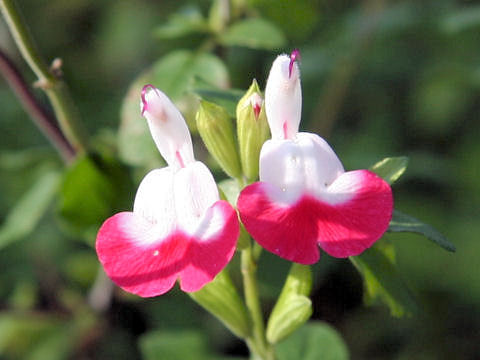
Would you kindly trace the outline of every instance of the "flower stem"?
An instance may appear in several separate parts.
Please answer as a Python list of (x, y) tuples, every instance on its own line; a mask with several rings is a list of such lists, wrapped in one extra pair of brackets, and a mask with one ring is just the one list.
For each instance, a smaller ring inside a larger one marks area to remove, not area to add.
[(249, 312), (252, 324), (252, 331), (250, 337), (246, 339), (247, 344), (252, 354), (252, 359), (259, 360), (274, 360), (275, 358), (273, 347), (267, 342), (265, 334), (265, 328), (264, 321), (260, 304), (258, 286), (256, 276), (256, 270), (257, 266), (253, 257), (251, 245), (247, 249), (242, 250), (241, 265), (245, 297), (247, 308)]
[(37, 85), (44, 90), (50, 101), (60, 127), (63, 133), (76, 152), (83, 152), (86, 147), (86, 134), (81, 124), (77, 110), (70, 96), (67, 88), (63, 81), (54, 75), (39, 54), (34, 44), (33, 40), (12, 0), (0, 0), (0, 9), (5, 19), (13, 38), (19, 49), (23, 57), (38, 78)]

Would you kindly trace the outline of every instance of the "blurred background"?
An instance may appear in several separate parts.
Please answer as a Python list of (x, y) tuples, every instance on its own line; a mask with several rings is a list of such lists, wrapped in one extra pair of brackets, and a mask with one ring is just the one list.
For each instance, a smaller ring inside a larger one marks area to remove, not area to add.
[[(87, 163), (73, 165), (66, 171), (61, 159), (25, 113), (3, 77), (0, 82), (0, 359), (197, 359), (206, 352), (205, 359), (246, 358), (246, 347), (178, 289), (158, 298), (142, 300), (113, 288), (113, 298), (102, 299), (110, 287), (99, 271), (93, 243), (100, 222), (118, 210), (130, 210), (136, 186), (146, 171), (162, 162), (139, 119), (139, 85), (149, 81), (172, 96), (191, 122), (200, 94), (208, 94), (207, 89), (234, 89), (224, 92), (234, 97), (247, 89), (254, 77), (263, 89), (271, 63), (278, 54), (300, 48), (303, 97), (302, 129), (319, 134), (329, 140), (347, 169), (367, 168), (384, 157), (407, 155), (410, 160), (407, 171), (394, 186), (395, 207), (436, 227), (456, 245), (457, 253), (449, 253), (419, 235), (386, 233), (385, 238), (395, 246), (397, 268), (419, 303), (419, 312), (409, 317), (393, 318), (385, 305), (365, 306), (362, 300), (362, 279), (349, 261), (329, 258), (325, 253), (314, 269), (314, 318), (331, 323), (345, 339), (351, 359), (480, 359), (480, 218), (480, 126), (480, 2), (452, 0), (402, 0), (230, 1), (231, 9), (225, 13), (224, 1), (195, 0), (190, 1), (104, 0), (18, 0), (18, 5), (44, 58), (50, 63), (55, 57), (63, 58), (63, 73), (90, 136), (91, 143), (108, 174), (118, 179), (106, 181)], [(264, 253), (260, 265), (261, 288), (267, 312), (277, 297), (289, 263)], [(37, 79), (20, 56), (2, 19), (0, 23), (0, 48), (10, 56), (30, 85)], [(50, 104), (39, 89), (32, 91), (48, 110)], [(216, 168), (196, 140), (197, 153)], [(234, 26), (247, 19), (249, 26)]]

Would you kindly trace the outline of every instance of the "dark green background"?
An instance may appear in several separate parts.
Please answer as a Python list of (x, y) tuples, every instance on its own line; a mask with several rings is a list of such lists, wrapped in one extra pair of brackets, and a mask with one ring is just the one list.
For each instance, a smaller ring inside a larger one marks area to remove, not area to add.
[[(432, 0), (413, 1), (285, 1), (251, 0), (253, 15), (260, 15), (276, 24), (288, 38), (284, 48), (276, 50), (256, 50), (239, 47), (215, 49), (228, 68), (232, 88), (246, 89), (255, 76), (263, 89), (269, 67), (277, 54), (300, 48), (303, 95), (304, 99), (302, 128), (328, 138), (347, 169), (365, 168), (387, 156), (409, 155), (411, 161), (405, 175), (394, 185), (395, 207), (436, 226), (457, 246), (456, 254), (449, 253), (416, 235), (385, 235), (396, 246), (399, 271), (421, 303), (421, 313), (411, 318), (393, 319), (385, 306), (363, 307), (361, 278), (349, 262), (323, 256), (315, 268), (314, 317), (332, 323), (344, 337), (353, 359), (476, 359), (480, 353), (480, 240), (480, 144), (479, 138), (480, 84), (480, 4), (475, 1)], [(98, 269), (94, 249), (64, 225), (52, 205), (32, 234), (0, 250), (0, 358), (50, 359), (55, 358), (139, 359), (141, 343), (144, 354), (157, 329), (180, 342), (173, 349), (181, 349), (183, 336), (191, 346), (207, 346), (199, 333), (189, 331), (199, 329), (218, 354), (246, 355), (242, 345), (179, 290), (158, 298), (140, 301), (119, 292), (110, 310), (96, 317), (85, 308), (85, 297)], [(209, 1), (20, 0), (19, 5), (45, 59), (62, 58), (64, 75), (96, 148), (113, 152), (123, 98), (134, 79), (156, 60), (171, 51), (184, 48), (195, 49), (202, 36), (170, 40), (154, 38), (154, 30), (183, 5), (194, 5), (207, 15)], [(0, 220), (6, 217), (10, 209), (46, 167), (60, 168), (58, 158), (27, 116), (4, 81), (0, 79)], [(262, 289), (269, 309), (279, 291), (288, 263), (264, 254), (261, 265)], [(30, 83), (36, 80), (15, 49), (4, 23), (0, 21), (0, 46), (9, 53)], [(133, 182), (137, 182), (145, 172), (138, 169)], [(38, 89), (34, 93), (47, 105), (47, 101)]]

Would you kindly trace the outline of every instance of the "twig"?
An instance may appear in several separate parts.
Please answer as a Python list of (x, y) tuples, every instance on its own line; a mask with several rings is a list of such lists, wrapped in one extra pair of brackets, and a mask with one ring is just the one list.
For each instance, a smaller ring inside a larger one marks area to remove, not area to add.
[(69, 163), (73, 160), (75, 153), (73, 149), (67, 141), (56, 124), (56, 120), (51, 114), (47, 113), (34, 96), (24, 79), (8, 56), (0, 49), (0, 72), (6, 80), (14, 92), (24, 108), (38, 128), (41, 130), (46, 137), (57, 150), (65, 162)]
[(54, 75), (38, 53), (31, 36), (12, 0), (0, 0), (0, 9), (5, 19), (13, 38), (23, 57), (38, 78), (36, 84), (44, 90), (49, 99), (61, 130), (64, 135), (76, 152), (83, 152), (86, 148), (86, 134), (80, 121), (78, 113), (65, 83)]

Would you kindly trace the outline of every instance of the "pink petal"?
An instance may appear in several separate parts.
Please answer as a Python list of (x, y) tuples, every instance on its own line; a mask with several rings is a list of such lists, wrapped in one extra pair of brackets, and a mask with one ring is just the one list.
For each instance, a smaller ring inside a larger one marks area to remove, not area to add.
[(227, 265), (234, 253), (239, 231), (237, 217), (233, 208), (226, 201), (218, 201), (212, 207), (208, 209), (203, 220), (205, 229), (210, 224), (216, 228), (221, 224), (221, 230), (214, 233), (207, 231), (197, 236), (191, 236), (180, 230), (175, 230), (164, 237), (158, 237), (159, 232), (155, 225), (142, 217), (131, 212), (125, 212), (117, 214), (106, 220), (100, 229), (97, 237), (96, 248), (98, 256), (108, 276), (119, 286), (125, 290), (143, 297), (150, 297), (164, 294), (172, 288), (177, 278), (180, 279), (182, 291), (197, 291), (212, 279)]
[(281, 198), (281, 190), (270, 184), (259, 182), (246, 187), (241, 193), (237, 204), (241, 219), (247, 230), (257, 242), (269, 251), (288, 260), (304, 264), (313, 264), (320, 258), (317, 242), (329, 254), (336, 257), (346, 257), (359, 254), (381, 237), (388, 227), (393, 208), (393, 201), (390, 185), (374, 174), (365, 170), (343, 173), (328, 189), (327, 193), (322, 198), (306, 193), (293, 204), (287, 204), (276, 202), (275, 198)]

